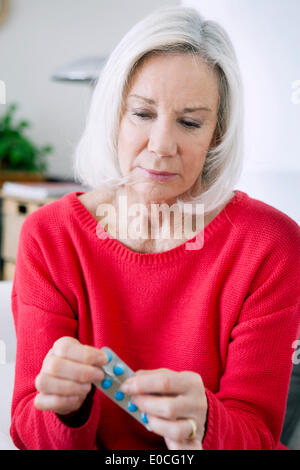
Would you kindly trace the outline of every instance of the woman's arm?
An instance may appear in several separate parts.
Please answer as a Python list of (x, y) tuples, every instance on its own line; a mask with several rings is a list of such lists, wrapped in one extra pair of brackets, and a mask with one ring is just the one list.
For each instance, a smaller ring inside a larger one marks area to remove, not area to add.
[(96, 436), (100, 415), (100, 402), (97, 390), (89, 396), (90, 402), (84, 404), (85, 416), (76, 415), (76, 422), (63, 420), (54, 411), (41, 411), (35, 407), (34, 402), (37, 392), (35, 385), (35, 380), (40, 371), (45, 357), (57, 339), (63, 336), (77, 337), (78, 321), (71, 307), (63, 295), (58, 290), (52, 281), (50, 272), (45, 262), (39, 245), (31, 234), (30, 215), (23, 223), (19, 241), (12, 295), (12, 308), (15, 324), (17, 343), (15, 381), (11, 413), (12, 422), (10, 431), (12, 439), (18, 448), (38, 450), (47, 449), (51, 450), (70, 449), (97, 449)]
[(299, 229), (295, 228), (294, 232), (287, 236), (262, 263), (253, 281), (241, 310), (238, 321), (231, 332), (225, 369), (221, 378), (218, 392), (214, 394), (207, 389), (208, 407), (207, 429), (203, 442), (203, 449), (275, 449), (279, 441), (284, 420), (288, 391), (292, 368), (293, 343), (299, 336), (300, 314), (300, 264), (300, 244)]

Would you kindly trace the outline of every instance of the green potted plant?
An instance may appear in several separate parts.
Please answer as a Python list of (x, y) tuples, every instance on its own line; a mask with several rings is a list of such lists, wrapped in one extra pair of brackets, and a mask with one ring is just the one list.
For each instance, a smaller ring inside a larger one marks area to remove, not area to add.
[(42, 181), (46, 179), (47, 163), (45, 159), (46, 155), (53, 150), (52, 146), (48, 145), (40, 147), (33, 143), (29, 138), (24, 135), (24, 131), (31, 126), (27, 120), (21, 120), (17, 123), (13, 123), (15, 111), (19, 108), (15, 103), (8, 106), (6, 114), (0, 118), (0, 189), (5, 181)]

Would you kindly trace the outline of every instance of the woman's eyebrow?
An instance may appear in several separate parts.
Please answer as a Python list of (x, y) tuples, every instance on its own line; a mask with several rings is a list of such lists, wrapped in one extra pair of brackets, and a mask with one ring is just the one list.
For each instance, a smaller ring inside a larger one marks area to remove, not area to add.
[[(180, 112), (185, 113), (191, 113), (199, 110), (212, 112), (213, 111), (209, 108), (202, 106), (198, 106), (196, 107), (187, 107), (185, 108)], [(147, 98), (136, 94), (132, 94), (128, 96), (128, 98), (133, 97), (140, 99), (146, 102), (151, 105), (156, 105), (156, 103), (153, 99)]]

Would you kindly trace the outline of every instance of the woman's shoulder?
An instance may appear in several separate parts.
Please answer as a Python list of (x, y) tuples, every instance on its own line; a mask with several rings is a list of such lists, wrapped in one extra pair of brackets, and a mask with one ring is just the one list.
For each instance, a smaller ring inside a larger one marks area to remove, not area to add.
[(77, 192), (72, 192), (66, 194), (58, 199), (45, 204), (26, 216), (21, 228), (21, 232), (24, 236), (27, 235), (34, 238), (41, 239), (44, 235), (53, 236), (60, 234), (64, 231), (68, 231), (72, 225), (71, 221), (73, 212), (73, 202)]
[(242, 203), (239, 205), (238, 216), (238, 225), (241, 231), (251, 237), (256, 239), (258, 243), (262, 244), (265, 243), (280, 246), (287, 245), (291, 247), (300, 249), (300, 228), (297, 222), (284, 212), (273, 206), (261, 200), (255, 198), (250, 195), (240, 191)]
[(68, 209), (69, 202), (71, 197), (75, 194), (73, 191), (72, 193), (68, 193), (58, 199), (46, 203), (26, 216), (25, 222), (36, 223), (42, 220), (52, 219), (54, 216), (55, 218), (59, 215), (65, 215)]
[(22, 233), (29, 233), (37, 238), (41, 238), (46, 234), (53, 237), (62, 236), (62, 234), (76, 229), (76, 220), (80, 221), (83, 208), (88, 210), (96, 219), (96, 210), (99, 204), (104, 203), (111, 203), (113, 197), (111, 191), (103, 189), (104, 190), (95, 190), (88, 192), (73, 192), (66, 194), (58, 199), (50, 202), (42, 206), (27, 216), (22, 225)]

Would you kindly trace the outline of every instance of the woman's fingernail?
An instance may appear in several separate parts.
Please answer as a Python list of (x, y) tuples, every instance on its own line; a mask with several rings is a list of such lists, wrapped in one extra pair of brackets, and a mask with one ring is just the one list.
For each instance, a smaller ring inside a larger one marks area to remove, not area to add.
[(120, 388), (123, 392), (128, 393), (131, 391), (131, 387), (130, 384), (123, 384)]
[(134, 387), (133, 385), (133, 383), (134, 385), (133, 380), (129, 379), (125, 381), (120, 388), (122, 388), (120, 389), (126, 393), (132, 392)]

